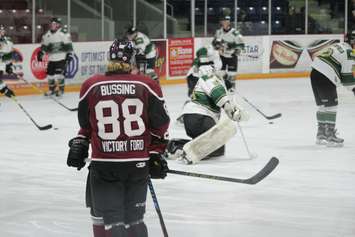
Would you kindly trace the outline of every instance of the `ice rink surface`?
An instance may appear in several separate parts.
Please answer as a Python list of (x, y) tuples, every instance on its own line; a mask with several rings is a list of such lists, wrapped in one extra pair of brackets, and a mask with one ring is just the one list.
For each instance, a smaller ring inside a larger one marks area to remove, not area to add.
[[(254, 80), (237, 82), (238, 91), (268, 115), (281, 112), (282, 116), (271, 124), (243, 101), (238, 100), (251, 115), (250, 120), (242, 123), (242, 128), (247, 140), (250, 150), (258, 155), (257, 159), (249, 160), (239, 132), (227, 145), (225, 156), (202, 162), (196, 165), (187, 166), (174, 161), (169, 161), (170, 168), (240, 178), (245, 178), (253, 175), (273, 156), (279, 157), (280, 164), (270, 176), (256, 185), (249, 185), (202, 179), (171, 174), (164, 180), (153, 181), (168, 231), (170, 237), (258, 237), (262, 236), (285, 237), (355, 237), (355, 97), (349, 92), (340, 89), (337, 125), (341, 137), (345, 139), (344, 148), (329, 148), (315, 145), (316, 123), (315, 113), (316, 108), (308, 79), (274, 80)], [(66, 166), (66, 158), (68, 150), (67, 141), (77, 134), (78, 126), (76, 113), (68, 111), (49, 99), (42, 96), (24, 96), (17, 99), (41, 126), (50, 123), (59, 130), (39, 131), (13, 101), (0, 97), (0, 237), (77, 237), (92, 236), (90, 215), (84, 204), (84, 194), (87, 168), (79, 172)], [(170, 131), (172, 137), (186, 137), (183, 128), (174, 122), (180, 113), (187, 94), (185, 85), (163, 87), (172, 120)], [(157, 237), (162, 235), (157, 215), (148, 192), (146, 220), (150, 236)], [(70, 107), (77, 107), (78, 93), (67, 93), (60, 101)]]

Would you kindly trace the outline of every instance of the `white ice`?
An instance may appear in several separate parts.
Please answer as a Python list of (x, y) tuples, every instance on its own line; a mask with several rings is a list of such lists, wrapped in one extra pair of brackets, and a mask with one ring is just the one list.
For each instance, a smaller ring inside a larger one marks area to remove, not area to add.
[[(273, 156), (280, 158), (280, 164), (271, 175), (257, 185), (247, 185), (175, 175), (170, 175), (164, 180), (153, 181), (169, 235), (177, 237), (189, 236), (198, 237), (258, 237), (263, 236), (286, 237), (355, 237), (355, 98), (351, 93), (340, 90), (337, 124), (339, 135), (345, 139), (344, 148), (330, 148), (315, 145), (316, 121), (315, 114), (316, 108), (308, 79), (263, 80), (238, 81), (237, 86), (239, 91), (266, 114), (270, 115), (281, 112), (282, 116), (271, 124), (243, 101), (238, 100), (250, 114), (252, 119), (241, 124), (250, 149), (258, 155), (257, 159), (249, 160), (239, 132), (227, 145), (226, 155), (191, 166), (187, 166), (174, 161), (169, 161), (170, 168), (175, 169), (241, 178), (252, 176)], [(77, 237), (92, 236), (89, 212), (85, 207), (84, 196), (87, 170), (77, 171), (66, 166), (66, 158), (68, 150), (67, 141), (77, 133), (78, 125), (76, 113), (67, 111), (52, 101), (41, 96), (24, 96), (17, 99), (41, 126), (51, 122), (58, 130), (39, 131), (13, 101), (2, 97), (0, 111), (0, 237)], [(185, 85), (163, 86), (172, 120), (177, 118), (187, 94)], [(148, 192), (146, 219), (150, 236), (163, 236), (155, 209)], [(78, 99), (77, 93), (67, 93), (61, 101), (69, 107), (76, 107)], [(173, 122), (170, 129), (171, 137), (186, 137), (182, 127)]]

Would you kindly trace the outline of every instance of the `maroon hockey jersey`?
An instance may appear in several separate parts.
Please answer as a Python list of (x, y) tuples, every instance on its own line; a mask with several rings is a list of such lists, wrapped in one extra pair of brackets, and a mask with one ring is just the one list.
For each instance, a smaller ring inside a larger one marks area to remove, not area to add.
[(147, 77), (141, 75), (123, 74), (113, 74), (111, 75), (96, 75), (86, 80), (81, 86), (78, 112), (78, 116), (80, 127), (79, 135), (84, 136), (90, 139), (92, 149), (92, 153), (91, 157), (93, 161), (107, 161), (114, 162), (137, 161), (149, 160), (149, 152), (159, 152), (159, 146), (151, 146), (152, 136), (160, 139), (166, 137), (170, 119), (167, 113), (165, 102), (159, 85), (154, 81)]

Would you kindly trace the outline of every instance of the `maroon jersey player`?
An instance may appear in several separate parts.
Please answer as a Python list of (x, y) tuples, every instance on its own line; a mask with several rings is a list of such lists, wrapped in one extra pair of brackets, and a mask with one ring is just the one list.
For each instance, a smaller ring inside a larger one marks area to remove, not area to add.
[(78, 136), (69, 141), (70, 148), (67, 161), (68, 165), (81, 169), (85, 164), (85, 160), (88, 156), (89, 143), (91, 143), (92, 152), (87, 187), (86, 201), (91, 210), (93, 222), (94, 237), (119, 237), (123, 236), (142, 237), (148, 237), (147, 228), (143, 221), (147, 190), (147, 183), (149, 178), (164, 178), (168, 169), (166, 161), (161, 156), (166, 144), (165, 140), (170, 119), (167, 113), (162, 92), (158, 83), (145, 76), (135, 74), (133, 48), (129, 42), (122, 40), (117, 40), (110, 46), (110, 61), (108, 67), (108, 72), (104, 75), (96, 75), (86, 80), (81, 87), (78, 114), (80, 129)]

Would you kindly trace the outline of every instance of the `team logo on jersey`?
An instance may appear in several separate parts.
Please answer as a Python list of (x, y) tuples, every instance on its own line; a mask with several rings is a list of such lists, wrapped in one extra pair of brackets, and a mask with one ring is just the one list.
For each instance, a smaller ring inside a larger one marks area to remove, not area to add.
[(48, 54), (45, 54), (43, 57), (41, 62), (37, 60), (37, 55), (41, 49), (39, 48), (41, 47), (37, 47), (33, 52), (31, 56), (31, 60), (30, 63), (32, 74), (39, 80), (43, 80), (45, 79), (47, 75), (46, 70), (48, 63)]
[(64, 75), (66, 79), (67, 78), (70, 79), (74, 78), (74, 77), (78, 71), (79, 65), (79, 60), (76, 54), (73, 54), (73, 55), (70, 61), (67, 63)]

